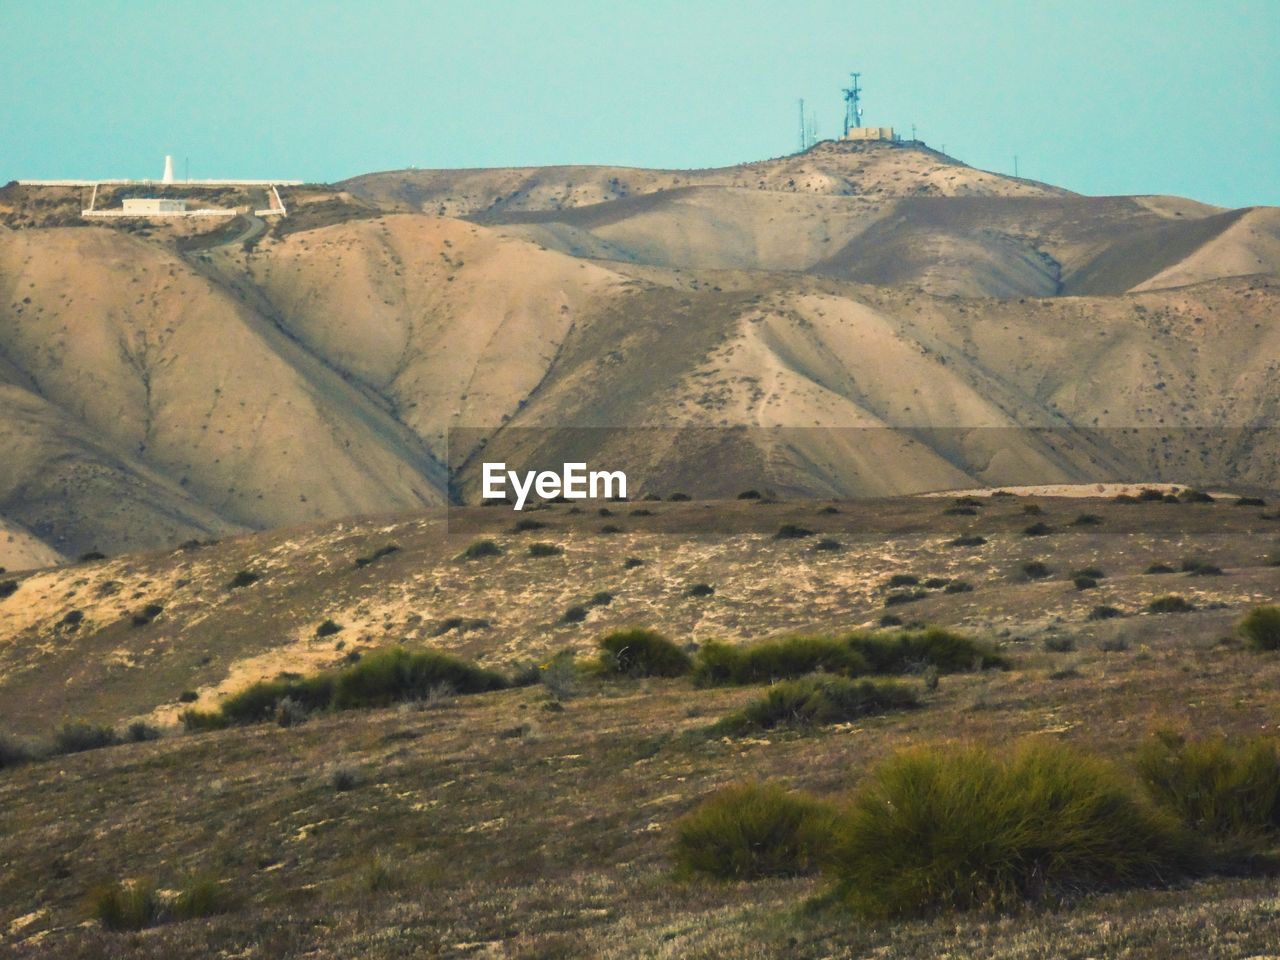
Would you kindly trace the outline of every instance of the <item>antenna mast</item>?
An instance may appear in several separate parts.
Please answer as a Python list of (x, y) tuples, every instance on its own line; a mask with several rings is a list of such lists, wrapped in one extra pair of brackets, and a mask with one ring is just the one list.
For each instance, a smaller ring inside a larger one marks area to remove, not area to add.
[(862, 127), (862, 110), (860, 104), (860, 88), (859, 83), (860, 73), (856, 72), (850, 74), (852, 81), (852, 86), (843, 91), (846, 104), (846, 111), (844, 123), (844, 136), (848, 136), (850, 129)]
[(800, 122), (799, 131), (799, 148), (801, 152), (807, 149), (807, 135), (804, 102), (803, 98), (798, 100), (799, 106), (799, 118)]

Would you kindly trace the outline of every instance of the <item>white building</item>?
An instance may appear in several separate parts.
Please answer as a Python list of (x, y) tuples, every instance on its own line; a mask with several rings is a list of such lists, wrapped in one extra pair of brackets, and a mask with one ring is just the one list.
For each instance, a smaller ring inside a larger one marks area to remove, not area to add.
[(126, 215), (146, 216), (160, 214), (180, 214), (186, 212), (186, 201), (182, 199), (156, 198), (127, 198), (122, 201), (123, 210)]

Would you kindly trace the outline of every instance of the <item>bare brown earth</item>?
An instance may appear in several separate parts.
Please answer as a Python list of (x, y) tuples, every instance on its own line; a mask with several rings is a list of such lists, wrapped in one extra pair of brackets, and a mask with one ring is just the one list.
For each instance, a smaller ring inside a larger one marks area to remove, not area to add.
[[(400, 642), (451, 650), (506, 669), (567, 647), (588, 656), (601, 633), (624, 624), (654, 625), (681, 642), (744, 641), (795, 631), (838, 631), (876, 622), (887, 611), (994, 639), (1014, 662), (1011, 671), (946, 675), (919, 711), (803, 734), (780, 732), (730, 741), (699, 732), (760, 690), (695, 690), (687, 680), (583, 682), (560, 709), (550, 709), (545, 686), (321, 717), (288, 729), (267, 725), (113, 747), (0, 771), (0, 948), (17, 957), (707, 957), (1263, 957), (1275, 952), (1274, 876), (1215, 877), (1190, 885), (1096, 897), (1000, 917), (974, 913), (884, 925), (861, 923), (819, 900), (826, 882), (816, 878), (737, 884), (676, 880), (670, 858), (672, 822), (714, 788), (758, 776), (840, 799), (872, 762), (905, 745), (1052, 737), (1123, 759), (1156, 727), (1198, 734), (1273, 735), (1280, 702), (1280, 658), (1248, 650), (1234, 632), (1243, 610), (1280, 598), (1280, 523), (1269, 507), (1017, 496), (984, 498), (974, 515), (946, 514), (953, 501), (933, 497), (833, 502), (612, 503), (609, 517), (561, 505), (522, 514), (547, 526), (516, 533), (509, 508), (465, 508), (438, 515), (321, 525), (30, 573), (0, 606), (0, 730), (40, 736), (63, 716), (169, 723), (182, 690), (196, 690), (204, 707), (251, 680), (334, 665), (347, 654)], [(144, 877), (172, 890), (195, 874), (213, 878), (236, 896), (230, 913), (129, 934), (107, 932), (91, 919), (87, 896), (101, 883)], [(886, 581), (894, 572), (965, 581), (974, 588), (888, 608)], [(1148, 565), (1191, 559), (1220, 566), (1222, 575), (1147, 574)], [(605, 589), (615, 596), (575, 626), (561, 622), (563, 611)], [(1166, 593), (1192, 600), (1196, 613), (1148, 614), (1144, 605)], [(456, 557), (480, 536), (499, 542), (503, 555), (464, 562)], [(1103, 568), (1098, 588), (1080, 591), (1068, 577), (1083, 565)], [(1049, 564), (1048, 579), (1028, 581), (1020, 566), (1031, 559)], [(533, 540), (563, 545), (562, 556), (529, 557)], [(135, 625), (130, 616), (150, 602), (164, 608), (149, 624)], [(783, 523), (807, 527), (814, 535), (777, 540)], [(239, 569), (262, 577), (234, 591), (227, 584)], [(1089, 620), (1099, 603), (1124, 611), (1118, 619)], [(344, 629), (319, 641), (314, 628), (329, 617)], [(948, 546), (958, 534), (985, 536), (984, 545)], [(716, 587), (709, 598), (686, 595), (695, 581)], [(1023, 533), (1033, 519), (1050, 526), (1043, 537)], [(336, 771), (351, 775), (351, 790), (333, 786)], [(839, 541), (839, 551), (814, 550), (822, 537)], [(391, 544), (400, 550), (358, 565)]]
[[(1, 191), (0, 272), (0, 404), (9, 454), (0, 470), (0, 517), (63, 556), (151, 549), (248, 530), (430, 507), (451, 498), (476, 499), (480, 454), (548, 462), (573, 453), (629, 470), (633, 495), (692, 487), (699, 496), (730, 496), (750, 485), (798, 496), (884, 495), (973, 485), (1155, 480), (1264, 489), (1280, 486), (1277, 289), (1280, 246), (1275, 209), (1227, 211), (1172, 197), (1091, 198), (974, 169), (920, 145), (824, 143), (801, 155), (717, 170), (660, 171), (588, 167), (376, 173), (337, 186), (290, 190), (291, 216), (243, 246), (236, 224), (191, 237), (189, 229), (126, 220), (108, 227), (76, 225), (83, 191), (9, 186)], [(617, 434), (576, 446), (545, 427), (641, 425), (663, 429), (643, 442)], [(704, 427), (753, 427), (734, 437), (690, 433)], [(253, 203), (233, 191), (221, 203)]]

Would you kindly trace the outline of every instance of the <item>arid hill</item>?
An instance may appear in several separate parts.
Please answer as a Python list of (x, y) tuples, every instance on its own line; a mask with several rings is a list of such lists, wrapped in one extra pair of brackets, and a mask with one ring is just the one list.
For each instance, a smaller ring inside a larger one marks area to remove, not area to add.
[[(75, 225), (78, 196), (9, 186), (1, 192), (0, 254), (0, 394), (10, 451), (0, 472), (0, 513), (15, 535), (0, 547), (0, 565), (17, 568), (99, 549), (110, 554), (354, 515), (415, 511), (458, 498), (475, 501), (482, 457), (555, 463), (571, 452), (629, 470), (633, 494), (733, 495), (750, 486), (791, 495), (879, 495), (975, 485), (1118, 479), (1280, 488), (1277, 365), (1280, 361), (1280, 210), (1225, 211), (1173, 197), (1091, 198), (974, 169), (920, 145), (824, 143), (801, 155), (717, 170), (661, 171), (584, 167), (368, 174), (338, 187), (294, 190), (291, 216), (241, 244), (237, 224), (200, 239), (152, 224)], [(652, 427), (647, 434), (564, 435), (557, 427)]]

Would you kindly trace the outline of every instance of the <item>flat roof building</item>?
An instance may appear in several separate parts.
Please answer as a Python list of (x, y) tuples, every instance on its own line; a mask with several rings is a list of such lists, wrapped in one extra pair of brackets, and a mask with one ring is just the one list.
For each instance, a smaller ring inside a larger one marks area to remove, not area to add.
[(123, 211), (127, 214), (143, 216), (161, 214), (174, 214), (186, 212), (186, 201), (182, 199), (160, 198), (127, 198), (122, 201)]

